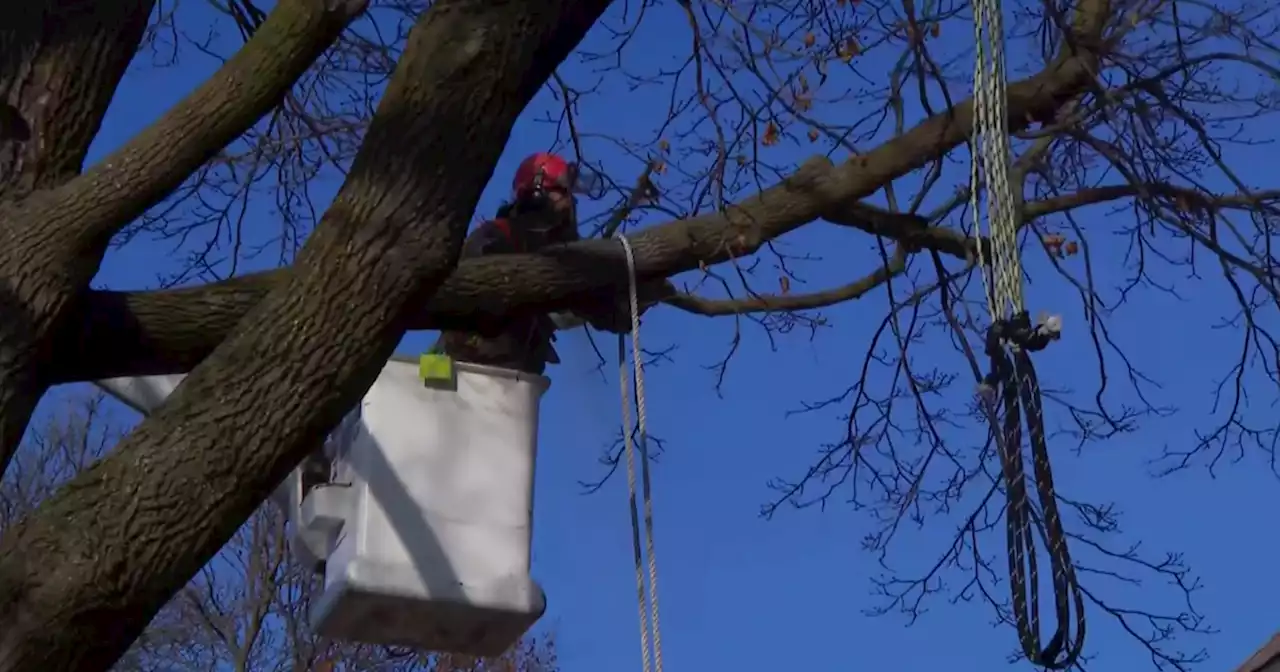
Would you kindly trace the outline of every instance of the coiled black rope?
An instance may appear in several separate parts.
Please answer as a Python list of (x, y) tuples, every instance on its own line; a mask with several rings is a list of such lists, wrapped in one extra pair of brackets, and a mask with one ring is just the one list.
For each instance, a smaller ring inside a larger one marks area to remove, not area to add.
[[(1043, 326), (1034, 327), (1025, 311), (1009, 319), (996, 321), (987, 332), (985, 347), (992, 368), (983, 382), (983, 400), (1000, 458), (1007, 497), (1006, 516), (1010, 585), (1015, 624), (1023, 652), (1030, 661), (1051, 670), (1066, 670), (1078, 662), (1085, 636), (1084, 598), (1076, 577), (1056, 499), (1043, 419), (1042, 394), (1030, 353), (1041, 350), (1058, 337), (1058, 331)], [(1039, 594), (1039, 575), (1035, 545), (1037, 532), (1046, 550), (1051, 564), (1056, 628), (1047, 644), (1042, 645)], [(1043, 520), (1039, 517), (1029, 498), (1022, 452), (1023, 417), (1032, 455), (1035, 484)], [(997, 409), (1003, 410), (1003, 419), (998, 417)], [(1074, 637), (1071, 631), (1074, 611)]]

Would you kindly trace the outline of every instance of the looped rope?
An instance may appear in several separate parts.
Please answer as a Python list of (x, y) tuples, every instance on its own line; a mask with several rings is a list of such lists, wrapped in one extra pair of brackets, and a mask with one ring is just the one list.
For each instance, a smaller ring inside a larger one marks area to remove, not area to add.
[[(1002, 8), (999, 0), (973, 0), (975, 43), (972, 158), (970, 181), (970, 198), (976, 234), (982, 233), (980, 203), (985, 181), (990, 233), (985, 242), (979, 235), (976, 253), (991, 321), (985, 340), (991, 368), (979, 387), (998, 451), (1007, 498), (1006, 519), (1011, 598), (1016, 630), (1024, 655), (1034, 663), (1055, 670), (1066, 669), (1078, 662), (1085, 635), (1084, 601), (1067, 547), (1067, 537), (1059, 514), (1043, 421), (1041, 388), (1029, 353), (1043, 349), (1061, 334), (1061, 319), (1052, 317), (1033, 327), (1024, 304), (1020, 256), (1017, 242), (1019, 206), (1009, 175), (1010, 158)], [(1057, 627), (1049, 642), (1042, 647), (1040, 636), (1039, 574), (1034, 544), (1038, 532), (1050, 558)], [(1022, 453), (1023, 415), (1032, 454), (1034, 477), (1043, 521), (1030, 501)], [(1071, 638), (1072, 608), (1075, 612), (1075, 637)]]
[[(1083, 594), (1078, 584), (1058, 508), (1043, 421), (1042, 392), (1029, 353), (1042, 349), (1059, 336), (1058, 325), (1050, 323), (1033, 328), (1025, 312), (1010, 320), (997, 322), (987, 331), (986, 350), (992, 369), (982, 384), (984, 404), (998, 448), (1007, 495), (1006, 520), (1010, 584), (1015, 623), (1024, 655), (1034, 663), (1056, 671), (1074, 666), (1082, 650), (1086, 627)], [(1046, 547), (1051, 565), (1056, 627), (1049, 643), (1042, 645), (1039, 597), (1039, 572), (1035, 550), (1036, 532)], [(1042, 519), (1030, 501), (1021, 447), (1024, 414)], [(1075, 625), (1074, 638), (1071, 632), (1073, 606)], [(998, 418), (999, 410), (1003, 410), (1003, 423)]]
[[(626, 334), (618, 334), (618, 354), (622, 407), (622, 431), (626, 454), (632, 533), (640, 624), (643, 672), (662, 672), (663, 664), (659, 615), (657, 566), (653, 529), (653, 515), (647, 444), (647, 420), (642, 355), (640, 345), (640, 313), (637, 276), (634, 253), (628, 239), (619, 233), (617, 237), (625, 253), (628, 273), (632, 370), (634, 377), (636, 420), (641, 466), (641, 486), (643, 497), (645, 539), (643, 553), (641, 543), (641, 528), (637, 503), (635, 456), (636, 451), (630, 416), (630, 377), (627, 369)], [(643, 557), (648, 559), (647, 575), (649, 587), (648, 608), (646, 613), (645, 576)], [(652, 632), (652, 664), (650, 645), (650, 628)]]

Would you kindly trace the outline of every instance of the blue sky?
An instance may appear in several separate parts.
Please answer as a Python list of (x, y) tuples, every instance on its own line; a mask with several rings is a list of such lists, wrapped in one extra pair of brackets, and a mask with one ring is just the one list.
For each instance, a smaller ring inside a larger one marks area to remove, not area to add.
[[(914, 625), (897, 613), (872, 618), (864, 613), (882, 604), (871, 581), (885, 572), (875, 555), (861, 550), (862, 539), (876, 528), (869, 512), (848, 505), (852, 486), (842, 486), (826, 510), (785, 508), (769, 522), (758, 516), (771, 479), (799, 476), (814, 460), (821, 445), (841, 437), (840, 413), (787, 415), (802, 403), (836, 395), (856, 381), (863, 357), (887, 305), (884, 291), (822, 312), (834, 326), (813, 339), (799, 330), (772, 341), (748, 322), (723, 390), (706, 367), (722, 357), (736, 330), (733, 318), (706, 319), (659, 307), (645, 319), (644, 340), (650, 348), (676, 346), (672, 362), (648, 369), (652, 431), (668, 443), (654, 472), (665, 660), (674, 669), (939, 669), (982, 672), (1002, 667), (1015, 642), (1012, 630), (994, 626), (987, 605), (936, 595)], [(1163, 385), (1151, 392), (1157, 403), (1178, 406), (1177, 414), (1143, 421), (1141, 432), (1074, 450), (1070, 438), (1060, 437), (1055, 461), (1060, 491), (1078, 499), (1117, 505), (1124, 512), (1121, 546), (1141, 541), (1144, 550), (1182, 552), (1204, 584), (1195, 603), (1220, 634), (1186, 641), (1185, 648), (1210, 647), (1208, 670), (1232, 669), (1280, 627), (1272, 609), (1280, 584), (1268, 561), (1280, 548), (1247, 514), (1276, 501), (1277, 483), (1262, 453), (1210, 473), (1202, 468), (1156, 480), (1149, 462), (1165, 446), (1186, 446), (1207, 423), (1212, 388), (1238, 350), (1239, 337), (1215, 326), (1230, 295), (1212, 273), (1206, 281), (1180, 281), (1181, 298), (1144, 290), (1108, 322), (1112, 337), (1133, 361)], [(603, 474), (597, 460), (618, 422), (617, 381), (600, 377), (587, 337), (576, 331), (560, 338), (563, 365), (555, 370), (542, 421), (535, 526), (535, 573), (548, 591), (551, 609), (544, 623), (557, 631), (565, 671), (640, 670), (625, 481), (618, 477), (590, 496), (579, 485)], [(1037, 358), (1042, 380), (1089, 400), (1098, 386), (1097, 367), (1074, 293), (1036, 252), (1025, 261), (1036, 282), (1029, 292), (1031, 307), (1063, 313), (1067, 338)], [(179, 65), (163, 68), (137, 63), (118, 95), (90, 161), (132, 136), (217, 67), (213, 60), (186, 48)], [(863, 234), (817, 223), (784, 240), (787, 250), (819, 254), (824, 260), (803, 265), (806, 283), (795, 291), (840, 284), (868, 271), (879, 256), (874, 241)], [(582, 127), (624, 135), (639, 148), (665, 116), (667, 97), (645, 90), (632, 91), (614, 75), (582, 109)], [(167, 242), (136, 240), (109, 255), (97, 283), (114, 288), (147, 288), (182, 259)], [(678, 63), (689, 38), (687, 25), (674, 6), (654, 8), (628, 51), (641, 71)], [(543, 94), (517, 128), (478, 210), (490, 214), (504, 197), (515, 162), (555, 142), (553, 126), (535, 121), (556, 106)], [(967, 510), (929, 516), (923, 528), (905, 530), (888, 557), (894, 568), (908, 573), (932, 565), (948, 546)], [(1148, 656), (1104, 614), (1091, 611), (1091, 670), (1146, 669)], [(1123, 244), (1107, 234), (1107, 225), (1127, 216), (1100, 209), (1086, 214), (1097, 283), (1113, 286), (1123, 279)], [(1135, 607), (1157, 607), (1179, 596), (1154, 583), (1125, 587), (1093, 576), (1088, 584), (1101, 599)], [(587, 144), (591, 156), (624, 181), (641, 169), (612, 142), (598, 139)], [(942, 366), (963, 374), (963, 361), (936, 335), (911, 351), (918, 366)], [(249, 206), (250, 235), (268, 236), (275, 225), (269, 198)], [(776, 164), (794, 163), (815, 150), (806, 143), (783, 143), (767, 159)], [(599, 80), (595, 65), (569, 64), (562, 72), (571, 83)], [(1001, 568), (1002, 535), (996, 533), (983, 546)], [(861, 67), (882, 78), (889, 63), (872, 54)], [(401, 350), (421, 351), (433, 335), (410, 334)], [(1112, 386), (1110, 403), (1132, 403), (1132, 389)], [(317, 193), (331, 193), (338, 181), (331, 173), (316, 181)], [(947, 399), (963, 405), (969, 382), (962, 380)], [(1265, 148), (1234, 154), (1235, 161), (1259, 161)], [(819, 116), (845, 115), (845, 108), (835, 104), (815, 110)], [(188, 26), (200, 23), (205, 8), (186, 8)], [(833, 75), (832, 86), (857, 86), (848, 73)], [(960, 429), (955, 440), (975, 444), (972, 430)], [(595, 31), (587, 48), (607, 43), (603, 31)], [(954, 571), (943, 578), (957, 588), (965, 577)], [(950, 23), (947, 34), (967, 35), (962, 23)], [(1275, 390), (1256, 398), (1267, 412)], [(941, 43), (963, 59), (963, 44)], [(917, 182), (907, 178), (898, 187), (908, 194)], [(232, 45), (229, 32), (214, 43)]]

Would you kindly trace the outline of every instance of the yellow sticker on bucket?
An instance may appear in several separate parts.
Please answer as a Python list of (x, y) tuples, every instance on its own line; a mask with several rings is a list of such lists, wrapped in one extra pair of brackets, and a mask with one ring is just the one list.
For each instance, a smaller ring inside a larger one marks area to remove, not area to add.
[(447, 382), (452, 380), (454, 375), (453, 362), (452, 358), (446, 355), (429, 353), (420, 355), (418, 368), (420, 380), (424, 383), (433, 382)]

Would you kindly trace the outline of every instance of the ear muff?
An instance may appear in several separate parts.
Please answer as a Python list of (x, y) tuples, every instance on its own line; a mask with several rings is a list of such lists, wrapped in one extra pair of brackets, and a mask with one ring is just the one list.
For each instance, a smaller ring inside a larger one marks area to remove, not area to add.
[(545, 166), (540, 165), (534, 175), (528, 199), (539, 206), (545, 205), (547, 198), (547, 192), (545, 186)]

